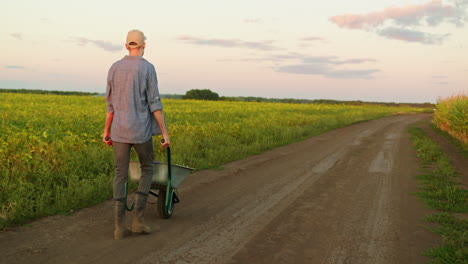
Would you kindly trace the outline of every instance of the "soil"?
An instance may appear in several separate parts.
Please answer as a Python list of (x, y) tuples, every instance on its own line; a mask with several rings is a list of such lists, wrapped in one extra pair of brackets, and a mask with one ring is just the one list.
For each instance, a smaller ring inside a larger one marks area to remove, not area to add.
[(420, 165), (406, 129), (416, 122), (430, 122), (431, 115), (414, 115), (400, 115), (359, 123), (224, 165), (224, 170), (207, 170), (195, 172), (184, 181), (179, 189), (182, 202), (176, 205), (174, 215), (166, 221), (158, 217), (154, 197), (146, 210), (146, 219), (151, 227), (159, 230), (147, 235), (133, 235), (118, 241), (113, 240), (113, 210), (111, 201), (77, 211), (71, 216), (58, 215), (41, 219), (30, 224), (0, 233), (0, 263), (246, 263), (424, 263), (430, 260), (422, 255), (423, 251), (440, 243), (440, 238), (428, 231), (429, 224), (423, 220), (430, 212), (415, 196)]

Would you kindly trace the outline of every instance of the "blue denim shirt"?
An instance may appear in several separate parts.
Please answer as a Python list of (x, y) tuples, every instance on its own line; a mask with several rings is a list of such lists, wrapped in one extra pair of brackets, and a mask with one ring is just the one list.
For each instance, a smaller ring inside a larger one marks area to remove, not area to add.
[(162, 110), (162, 106), (158, 89), (158, 84), (155, 67), (141, 56), (125, 56), (124, 58), (114, 63), (109, 70), (107, 81), (106, 101), (107, 105), (107, 113), (114, 113), (111, 130), (112, 141), (124, 143), (138, 144), (146, 142), (154, 135), (161, 134), (161, 131), (152, 113), (157, 110)]

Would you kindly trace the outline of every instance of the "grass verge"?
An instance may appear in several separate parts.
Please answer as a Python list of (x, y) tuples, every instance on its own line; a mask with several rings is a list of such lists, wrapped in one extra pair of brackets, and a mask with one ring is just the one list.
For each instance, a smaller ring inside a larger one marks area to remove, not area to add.
[(460, 184), (455, 179), (457, 175), (456, 169), (452, 166), (450, 160), (437, 144), (429, 138), (421, 128), (413, 127), (409, 130), (413, 143), (418, 153), (418, 157), (423, 161), (423, 174), (418, 177), (422, 183), (417, 195), (429, 208), (436, 210), (437, 212), (427, 217), (427, 221), (438, 224), (430, 230), (439, 235), (442, 237), (442, 246), (425, 250), (424, 255), (434, 258), (433, 263), (455, 264), (468, 263), (468, 190), (463, 189)]

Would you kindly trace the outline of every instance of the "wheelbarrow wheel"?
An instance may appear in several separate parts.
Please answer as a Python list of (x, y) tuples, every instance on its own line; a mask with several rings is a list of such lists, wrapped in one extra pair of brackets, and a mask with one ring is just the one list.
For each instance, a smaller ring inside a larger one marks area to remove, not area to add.
[(174, 203), (175, 202), (171, 201), (171, 205), (168, 211), (167, 211), (165, 207), (166, 197), (166, 190), (160, 190), (158, 196), (157, 206), (158, 210), (159, 216), (164, 219), (167, 219), (171, 217), (174, 210)]

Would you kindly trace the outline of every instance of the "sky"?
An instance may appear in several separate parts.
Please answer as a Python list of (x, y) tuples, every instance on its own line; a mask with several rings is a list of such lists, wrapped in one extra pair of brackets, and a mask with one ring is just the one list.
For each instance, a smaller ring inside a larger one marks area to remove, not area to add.
[(191, 0), (154, 1), (86, 0), (74, 1), (52, 0), (17, 0), (3, 2), (0, 20), (0, 88), (17, 88), (105, 93), (108, 68), (128, 53), (124, 47), (127, 32), (133, 29), (142, 30), (148, 39), (144, 57), (156, 67), (160, 94), (183, 94), (190, 89), (209, 89), (223, 96), (248, 96), (277, 98), (352, 100), (406, 103), (436, 102), (440, 98), (468, 92), (468, 0), (333, 0), (321, 1), (299, 0)]

